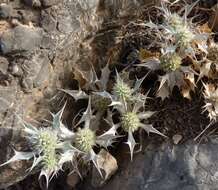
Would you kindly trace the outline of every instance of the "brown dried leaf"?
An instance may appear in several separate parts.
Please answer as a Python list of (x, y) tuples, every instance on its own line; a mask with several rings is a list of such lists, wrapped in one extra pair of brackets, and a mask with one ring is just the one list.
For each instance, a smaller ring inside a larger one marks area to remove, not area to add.
[(159, 52), (152, 52), (142, 48), (140, 48), (139, 53), (139, 60), (142, 62), (150, 58), (159, 58), (160, 55)]
[(184, 82), (184, 86), (183, 84), (181, 92), (184, 98), (187, 98), (191, 100), (190, 92), (193, 91), (194, 93), (196, 85), (195, 82), (194, 73), (187, 73), (186, 75), (185, 73)]

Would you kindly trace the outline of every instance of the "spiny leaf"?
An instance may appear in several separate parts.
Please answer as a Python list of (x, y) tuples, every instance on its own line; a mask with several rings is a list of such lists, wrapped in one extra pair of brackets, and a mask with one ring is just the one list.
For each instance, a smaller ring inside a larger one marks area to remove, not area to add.
[(63, 114), (64, 108), (65, 110), (66, 102), (63, 107), (60, 109), (62, 110), (60, 110), (55, 114), (51, 113), (53, 118), (53, 120), (52, 125), (53, 129), (59, 129), (61, 126), (61, 118)]
[(4, 163), (0, 165), (0, 167), (8, 164), (15, 161), (25, 160), (29, 160), (33, 158), (34, 157), (34, 153), (32, 152), (21, 152), (14, 150), (14, 154), (15, 152), (14, 156)]
[(87, 99), (88, 97), (88, 96), (85, 92), (81, 90), (81, 88), (78, 89), (80, 90), (70, 90), (62, 89), (60, 90), (68, 94), (73, 97), (76, 101), (80, 99)]
[(135, 139), (134, 138), (132, 132), (128, 132), (128, 141), (125, 143), (128, 144), (130, 150), (131, 160), (132, 161), (133, 160), (133, 156), (134, 148), (136, 145)]
[(147, 125), (148, 124), (142, 124), (141, 127), (149, 134), (150, 133), (154, 133), (164, 137), (168, 137), (166, 136), (153, 127), (151, 124)]

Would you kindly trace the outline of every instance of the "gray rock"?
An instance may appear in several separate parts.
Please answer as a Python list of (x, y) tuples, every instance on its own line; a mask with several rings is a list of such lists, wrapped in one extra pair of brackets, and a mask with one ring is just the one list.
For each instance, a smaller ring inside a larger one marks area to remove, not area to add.
[[(18, 151), (22, 143), (25, 144), (25, 140), (23, 139), (22, 138), (22, 130), (18, 128), (9, 128), (9, 126), (5, 128), (6, 127), (1, 126), (0, 129), (0, 150), (1, 148), (0, 157), (0, 164), (4, 163), (6, 161), (11, 158), (14, 154), (12, 147), (16, 148)], [(25, 162), (18, 162), (16, 163), (1, 167), (0, 174), (0, 189), (5, 188), (25, 178), (27, 174), (26, 173), (25, 171), (30, 165)]]
[(58, 4), (59, 3), (63, 3), (63, 0), (41, 0), (43, 6), (46, 7), (52, 6)]
[(35, 7), (41, 7), (41, 1), (39, 0), (24, 0), (24, 1), (28, 6)]
[(6, 19), (11, 17), (13, 13), (13, 9), (12, 6), (9, 5), (4, 3), (1, 3), (0, 6), (0, 18), (2, 19)]
[[(214, 139), (204, 144), (197, 144), (192, 142), (182, 145), (177, 145), (165, 144), (158, 148), (152, 147), (148, 150), (145, 150), (145, 154), (138, 154), (134, 156), (133, 162), (126, 161), (122, 159), (119, 164), (121, 168), (119, 173), (100, 190), (107, 190), (111, 189), (116, 190), (174, 190), (178, 189), (181, 190), (213, 190), (217, 189), (218, 183), (218, 166), (217, 162), (218, 158), (218, 154), (217, 150), (218, 146), (218, 139)], [(78, 189), (94, 190), (95, 188), (89, 186), (92, 184), (86, 184)]]
[(21, 25), (19, 25), (14, 28), (4, 32), (1, 37), (0, 42), (1, 50), (3, 54), (12, 53), (14, 53), (26, 51), (26, 52), (29, 51), (33, 50), (40, 45), (42, 37), (42, 30), (38, 28), (32, 28), (27, 26)]

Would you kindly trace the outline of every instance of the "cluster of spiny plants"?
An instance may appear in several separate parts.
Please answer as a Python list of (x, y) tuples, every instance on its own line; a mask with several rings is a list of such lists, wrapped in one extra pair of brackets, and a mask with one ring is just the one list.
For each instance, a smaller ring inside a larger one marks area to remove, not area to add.
[[(147, 120), (155, 113), (145, 109), (146, 101), (148, 97), (141, 88), (143, 81), (146, 80), (146, 76), (139, 79), (134, 76), (134, 80), (130, 80), (129, 68), (121, 69), (116, 68), (116, 66), (108, 64), (101, 69), (100, 77), (96, 73), (95, 68), (91, 67), (86, 84), (75, 90), (61, 89), (65, 94), (69, 95), (76, 101), (83, 99), (87, 101), (87, 106), (84, 111), (78, 114), (75, 119), (76, 123), (71, 130), (62, 122), (62, 116), (65, 106), (56, 114), (52, 114), (53, 120), (48, 128), (38, 128), (28, 123), (23, 122), (24, 130), (31, 149), (29, 152), (19, 152), (15, 150), (14, 156), (6, 162), (1, 165), (2, 166), (18, 160), (32, 160), (32, 165), (29, 170), (29, 172), (36, 168), (41, 168), (40, 177), (45, 176), (47, 187), (49, 182), (63, 167), (67, 163), (72, 165), (73, 170), (80, 175), (79, 166), (79, 160), (86, 162), (92, 162), (102, 176), (98, 161), (98, 155), (95, 149), (103, 148), (108, 151), (109, 147), (114, 145), (125, 134), (127, 138), (126, 144), (129, 148), (131, 161), (133, 159), (134, 149), (137, 143), (133, 135), (141, 129), (145, 130), (148, 134), (152, 133), (165, 137), (165, 135), (153, 127)], [(143, 46), (138, 50), (139, 64), (131, 65), (134, 68), (146, 67), (153, 72), (157, 70), (162, 70), (164, 74), (159, 76), (159, 86), (156, 96), (164, 99), (169, 97), (172, 93), (174, 87), (178, 87), (182, 95), (186, 98), (191, 98), (190, 92), (195, 90), (197, 82), (202, 82), (204, 89), (203, 95), (205, 99), (205, 103), (204, 110), (208, 112), (209, 118), (215, 122), (218, 117), (218, 88), (213, 84), (203, 82), (206, 76), (206, 81), (216, 79), (218, 71), (218, 45), (212, 41), (210, 33), (203, 32), (198, 24), (193, 22), (193, 18), (189, 15), (197, 3), (187, 5), (175, 13), (170, 10), (171, 4), (166, 3), (157, 9), (161, 12), (163, 19), (161, 23), (155, 23), (151, 21), (140, 24), (146, 29), (155, 34), (162, 45), (157, 55), (144, 57), (141, 55), (143, 51), (149, 52), (150, 50)], [(101, 123), (104, 119), (108, 125), (108, 129), (102, 133)], [(190, 60), (188, 64), (185, 63), (187, 59)]]

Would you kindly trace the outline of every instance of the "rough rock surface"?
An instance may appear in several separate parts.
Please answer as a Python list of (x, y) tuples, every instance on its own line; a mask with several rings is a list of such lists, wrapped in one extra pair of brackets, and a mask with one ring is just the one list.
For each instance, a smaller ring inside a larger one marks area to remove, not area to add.
[[(100, 190), (107, 190), (111, 189), (116, 190), (125, 190), (129, 189), (134, 190), (177, 190), (175, 189), (184, 190), (213, 190), (217, 189), (218, 183), (218, 166), (217, 162), (218, 156), (217, 150), (218, 146), (218, 139), (213, 139), (204, 144), (197, 144), (192, 142), (180, 145), (165, 144), (158, 148), (152, 147), (147, 148), (144, 154), (136, 154), (132, 163), (126, 159), (122, 159), (118, 162), (119, 168), (119, 172), (105, 185)], [(91, 182), (82, 185), (77, 189), (95, 190), (96, 188), (92, 187)]]

